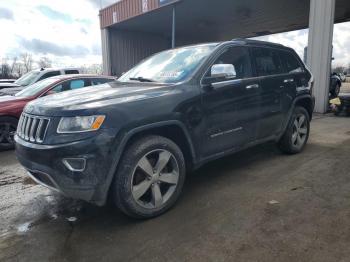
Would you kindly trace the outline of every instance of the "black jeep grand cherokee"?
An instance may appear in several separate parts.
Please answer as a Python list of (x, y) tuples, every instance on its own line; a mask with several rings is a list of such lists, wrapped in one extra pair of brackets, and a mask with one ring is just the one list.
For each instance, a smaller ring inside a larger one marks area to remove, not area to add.
[(178, 198), (184, 183), (186, 171), (197, 168), (206, 162), (266, 141), (276, 141), (282, 151), (293, 154), (302, 151), (307, 142), (314, 103), (312, 95), (312, 76), (294, 51), (281, 45), (249, 40), (237, 40), (227, 42), (189, 46), (161, 52), (143, 61), (121, 77), (118, 81), (105, 84), (100, 89), (90, 88), (68, 92), (39, 99), (27, 105), (21, 117), (16, 137), (16, 153), (19, 160), (34, 180), (70, 197), (81, 199), (100, 205), (104, 204), (109, 192), (119, 208), (130, 216), (147, 218), (159, 215), (171, 207)]

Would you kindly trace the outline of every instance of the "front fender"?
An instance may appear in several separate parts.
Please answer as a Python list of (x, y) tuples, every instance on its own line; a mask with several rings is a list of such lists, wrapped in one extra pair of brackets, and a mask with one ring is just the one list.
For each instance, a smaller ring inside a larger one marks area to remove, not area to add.
[(192, 141), (188, 132), (185, 126), (181, 121), (177, 120), (171, 120), (167, 121), (163, 121), (149, 124), (141, 126), (134, 128), (123, 134), (119, 134), (116, 138), (111, 148), (110, 152), (113, 156), (113, 160), (111, 166), (107, 175), (106, 181), (97, 188), (92, 201), (98, 205), (104, 205), (107, 199), (108, 193), (116, 171), (117, 171), (118, 165), (128, 142), (133, 136), (137, 134), (154, 128), (175, 125), (182, 129), (186, 137), (188, 143), (190, 147), (191, 154), (194, 160), (196, 159), (194, 147)]

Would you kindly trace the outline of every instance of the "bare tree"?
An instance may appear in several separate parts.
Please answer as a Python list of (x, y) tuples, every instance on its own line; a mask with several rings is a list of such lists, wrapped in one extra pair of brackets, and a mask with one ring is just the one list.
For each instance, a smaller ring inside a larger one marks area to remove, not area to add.
[(15, 68), (17, 64), (17, 61), (18, 59), (16, 55), (14, 58), (13, 56), (10, 72), (10, 74), (13, 76)]
[(346, 71), (346, 67), (344, 66), (338, 66), (334, 68), (333, 71), (333, 72), (340, 73), (344, 73)]
[(39, 67), (42, 68), (47, 68), (52, 66), (51, 60), (49, 58), (45, 57), (41, 57), (39, 61), (38, 62)]
[(29, 53), (25, 53), (21, 54), (21, 56), (22, 62), (25, 70), (25, 74), (26, 73), (32, 70), (33, 63), (33, 59), (31, 54)]
[(0, 78), (3, 79), (5, 78), (9, 78), (10, 74), (10, 68), (8, 64), (7, 58), (6, 58), (2, 60), (2, 62), (0, 66)]

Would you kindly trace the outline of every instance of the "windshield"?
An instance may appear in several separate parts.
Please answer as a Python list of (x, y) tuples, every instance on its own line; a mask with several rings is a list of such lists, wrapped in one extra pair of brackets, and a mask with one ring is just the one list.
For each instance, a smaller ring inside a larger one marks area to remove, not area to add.
[(202, 45), (186, 47), (164, 51), (148, 58), (120, 77), (117, 81), (125, 82), (132, 81), (151, 82), (174, 83), (182, 81), (190, 75), (206, 57), (208, 57), (216, 46), (216, 44), (211, 44), (209, 45)]
[(48, 78), (41, 81), (40, 81), (28, 86), (24, 89), (15, 95), (17, 97), (29, 97), (34, 96), (39, 94), (48, 86), (59, 80), (55, 78)]
[(26, 86), (32, 84), (40, 73), (39, 71), (31, 71), (21, 77), (17, 80), (16, 79), (15, 84), (21, 85), (22, 86)]

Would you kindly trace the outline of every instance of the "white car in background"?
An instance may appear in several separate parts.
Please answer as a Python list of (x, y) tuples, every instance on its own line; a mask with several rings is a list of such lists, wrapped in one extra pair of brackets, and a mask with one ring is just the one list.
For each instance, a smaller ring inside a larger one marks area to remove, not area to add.
[(338, 74), (342, 82), (346, 82), (346, 75), (344, 73), (340, 73)]
[(39, 69), (33, 70), (27, 73), (12, 83), (0, 83), (0, 95), (16, 93), (22, 90), (27, 86), (47, 78), (60, 75), (71, 74), (80, 74), (81, 70), (77, 68), (41, 68)]

